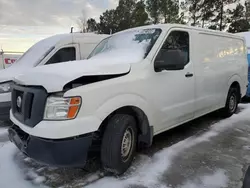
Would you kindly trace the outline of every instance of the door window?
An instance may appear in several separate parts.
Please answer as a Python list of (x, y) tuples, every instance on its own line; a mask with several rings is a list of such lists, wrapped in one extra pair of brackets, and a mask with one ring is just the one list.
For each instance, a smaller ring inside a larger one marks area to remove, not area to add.
[(182, 31), (172, 31), (167, 38), (162, 47), (156, 58), (156, 60), (155, 65), (167, 70), (179, 70), (187, 64), (189, 63), (190, 54), (189, 41), (189, 36), (188, 32)]
[(49, 60), (46, 64), (46, 65), (51, 64), (53, 64), (63, 62), (71, 61), (76, 60), (76, 51), (75, 47), (65, 47), (67, 48), (63, 48), (57, 51)]

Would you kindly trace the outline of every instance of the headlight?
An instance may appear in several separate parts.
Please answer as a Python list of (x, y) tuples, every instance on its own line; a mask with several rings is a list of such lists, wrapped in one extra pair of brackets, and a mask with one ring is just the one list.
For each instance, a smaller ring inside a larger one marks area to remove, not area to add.
[(66, 98), (60, 97), (56, 97), (52, 96), (54, 97), (48, 97), (47, 100), (44, 115), (44, 119), (47, 120), (66, 120), (75, 118), (80, 108), (81, 104), (81, 98), (79, 97), (72, 97)]
[(13, 83), (14, 82), (7, 82), (0, 84), (0, 93), (6, 93), (11, 92), (11, 87)]

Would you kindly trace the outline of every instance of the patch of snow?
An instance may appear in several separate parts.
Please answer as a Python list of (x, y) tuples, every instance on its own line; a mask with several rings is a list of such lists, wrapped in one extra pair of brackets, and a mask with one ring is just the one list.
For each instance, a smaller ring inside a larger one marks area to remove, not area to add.
[(0, 143), (0, 149), (6, 144), (4, 143)]
[[(43, 66), (39, 66), (27, 71), (23, 74), (15, 77), (14, 81), (21, 84), (28, 85), (41, 85), (49, 92), (61, 91), (65, 85), (71, 81), (83, 76), (100, 75), (116, 75), (125, 73), (129, 73), (131, 67), (128, 60), (126, 64), (119, 64), (119, 62), (116, 64), (105, 64), (105, 62), (111, 62), (107, 59), (103, 60), (99, 60), (95, 59), (93, 60), (89, 60), (75, 61), (49, 65)], [(53, 70), (57, 70), (56, 72)], [(53, 80), (53, 82), (50, 81)]]
[(15, 145), (11, 143), (7, 143), (9, 144), (5, 144), (1, 149), (0, 147), (0, 187), (3, 188), (34, 188), (34, 185), (24, 179), (23, 175), (21, 171), (17, 166), (14, 161), (14, 156), (17, 150)]
[(73, 36), (66, 34), (58, 34), (60, 35), (55, 35), (44, 39), (36, 43), (30, 48), (18, 59), (14, 65), (10, 67), (11, 69), (14, 68), (26, 67), (30, 67), (31, 68), (37, 65), (45, 56), (49, 51), (53, 50), (53, 48), (60, 40), (68, 38)]
[[(123, 59), (124, 56), (125, 58), (126, 59), (132, 57), (136, 57), (136, 62), (140, 61), (144, 58), (146, 53), (152, 47), (154, 43), (158, 38), (161, 33), (160, 29), (156, 29), (150, 28), (152, 29), (137, 29), (121, 32), (114, 35), (104, 40), (100, 43), (97, 46), (90, 55), (91, 59), (98, 57), (103, 57), (107, 58), (111, 55), (115, 55), (116, 57), (117, 52), (121, 52), (119, 54), (123, 56), (117, 56), (118, 60)], [(126, 53), (129, 52), (128, 54)]]
[(245, 142), (250, 142), (249, 138), (243, 137), (238, 137), (236, 138)]
[(25, 172), (26, 179), (32, 181), (32, 183), (36, 184), (37, 185), (41, 184), (42, 183), (46, 180), (45, 177), (37, 175), (34, 171), (30, 170), (28, 170), (26, 174)]
[(0, 128), (0, 138), (2, 135), (6, 135), (7, 134), (7, 130), (9, 129), (5, 128)]
[(33, 181), (34, 184), (40, 185), (41, 184), (46, 180), (45, 177), (41, 176), (37, 176)]
[(91, 64), (104, 64), (102, 65), (109, 64), (109, 65), (116, 64), (128, 64), (136, 63), (140, 62), (143, 58), (145, 54), (145, 52), (139, 48), (134, 48), (136, 49), (131, 48), (129, 49), (118, 49), (99, 54), (95, 56), (90, 59), (86, 60), (82, 60), (82, 63), (88, 63), (89, 60), (89, 63), (94, 62)]
[[(211, 129), (207, 132), (199, 136), (193, 136), (175, 144), (168, 148), (166, 148), (161, 151), (157, 153), (152, 157), (150, 161), (148, 161), (129, 176), (123, 179), (119, 179), (111, 177), (107, 177), (100, 180), (88, 186), (88, 188), (93, 188), (100, 187), (104, 188), (115, 187), (127, 187), (130, 185), (141, 185), (147, 187), (151, 187), (151, 188), (163, 186), (159, 181), (159, 179), (163, 174), (163, 173), (167, 171), (172, 164), (172, 161), (175, 156), (189, 148), (203, 142), (209, 142), (211, 138), (216, 136), (227, 129), (233, 126), (237, 126), (239, 121), (250, 120), (249, 115), (250, 111), (249, 104), (246, 108), (246, 105), (242, 106), (239, 106), (244, 109), (238, 114), (233, 115), (232, 117), (221, 121), (212, 125)], [(220, 170), (219, 172), (215, 173), (215, 177), (221, 177), (222, 181), (218, 183), (223, 186), (227, 183), (225, 175), (224, 176)], [(203, 183), (208, 183), (209, 177), (203, 177)]]
[(243, 146), (243, 149), (246, 150), (250, 150), (250, 146), (248, 144), (247, 146)]
[(46, 54), (52, 50), (53, 50), (52, 47), (54, 47), (58, 41), (59, 41), (67, 35), (64, 34), (56, 35), (42, 40), (33, 45), (30, 49), (25, 52), (14, 64), (7, 69), (2, 69), (0, 75), (0, 82), (9, 81), (10, 81), (16, 76), (34, 67), (44, 58)]
[(228, 178), (223, 170), (217, 170), (214, 174), (210, 175), (203, 176), (196, 179), (192, 181), (187, 181), (183, 186), (182, 184), (181, 188), (224, 188), (228, 187)]
[(31, 162), (33, 160), (31, 158), (27, 157), (23, 159), (25, 160), (23, 161), (27, 162)]
[(235, 129), (235, 130), (241, 133), (244, 133), (244, 131), (238, 128)]

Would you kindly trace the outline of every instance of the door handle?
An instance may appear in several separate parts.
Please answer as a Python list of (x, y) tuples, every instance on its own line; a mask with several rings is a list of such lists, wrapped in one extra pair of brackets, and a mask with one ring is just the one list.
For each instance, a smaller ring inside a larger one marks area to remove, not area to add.
[(193, 77), (193, 73), (188, 73), (190, 72), (186, 73), (185, 77)]

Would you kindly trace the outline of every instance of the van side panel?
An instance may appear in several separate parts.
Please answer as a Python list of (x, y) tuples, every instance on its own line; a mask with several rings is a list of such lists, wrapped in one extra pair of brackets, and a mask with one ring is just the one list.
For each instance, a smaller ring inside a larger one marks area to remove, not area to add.
[(197, 100), (195, 106), (196, 116), (198, 116), (223, 107), (225, 106), (227, 95), (231, 82), (236, 80), (231, 79), (236, 77), (241, 87), (242, 91), (241, 91), (244, 96), (247, 70), (247, 66), (246, 53), (244, 45), (244, 41), (238, 38), (234, 38), (221, 35), (213, 34), (202, 32), (197, 32), (197, 37), (195, 42), (197, 56), (196, 57), (195, 65), (196, 87), (195, 95)]

